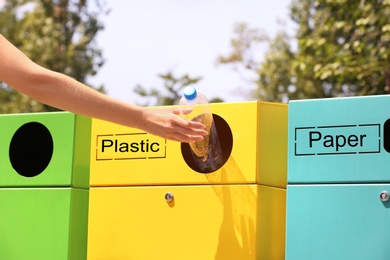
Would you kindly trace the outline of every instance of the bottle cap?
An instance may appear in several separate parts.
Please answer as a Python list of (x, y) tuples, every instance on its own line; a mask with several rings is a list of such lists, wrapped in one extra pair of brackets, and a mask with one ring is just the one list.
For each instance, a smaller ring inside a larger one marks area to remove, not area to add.
[(184, 93), (184, 97), (188, 100), (192, 100), (196, 98), (197, 94), (197, 92), (195, 88), (191, 86), (189, 86), (185, 88), (183, 92)]

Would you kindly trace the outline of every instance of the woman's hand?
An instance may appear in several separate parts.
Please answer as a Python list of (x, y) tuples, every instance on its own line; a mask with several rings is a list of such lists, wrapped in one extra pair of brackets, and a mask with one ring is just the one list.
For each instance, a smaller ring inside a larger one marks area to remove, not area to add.
[(180, 111), (176, 108), (161, 108), (163, 107), (156, 108), (151, 107), (149, 108), (145, 108), (143, 112), (143, 118), (144, 122), (140, 124), (139, 128), (143, 129), (149, 133), (168, 139), (172, 140), (186, 143), (203, 140), (204, 136), (209, 133), (205, 130), (205, 125), (199, 122), (188, 121), (184, 119), (179, 116)]

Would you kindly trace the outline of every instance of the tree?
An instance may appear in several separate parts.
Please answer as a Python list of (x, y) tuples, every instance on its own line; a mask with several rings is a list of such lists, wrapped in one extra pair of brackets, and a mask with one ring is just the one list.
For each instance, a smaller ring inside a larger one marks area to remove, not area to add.
[[(372, 95), (389, 93), (390, 88), (390, 1), (386, 0), (372, 1), (333, 0), (311, 1), (296, 1), (292, 5), (292, 17), (299, 25), (300, 29), (297, 34), (298, 44), (298, 53), (295, 67), (299, 75), (321, 81), (325, 96), (330, 97), (356, 95)], [(307, 10), (305, 16), (299, 11), (303, 8)]]
[(294, 59), (294, 54), (291, 49), (290, 43), (290, 38), (285, 32), (279, 32), (273, 41), (269, 41), (269, 50), (265, 55), (262, 62), (257, 70), (258, 78), (256, 81), (257, 87), (253, 92), (254, 96), (261, 100), (277, 101), (286, 102), (290, 99), (292, 95), (296, 93), (294, 85), (294, 80), (292, 68), (292, 63)]
[[(269, 47), (263, 60), (257, 62), (260, 66), (254, 70), (258, 76), (256, 82), (259, 86), (255, 92), (255, 97), (272, 101), (287, 101), (291, 99), (308, 98), (315, 98), (362, 95), (390, 94), (390, 0), (293, 0), (290, 7), (292, 20), (296, 25), (295, 37), (291, 37), (284, 31), (278, 33), (275, 38), (268, 41)], [(238, 60), (241, 66), (245, 67), (247, 48), (240, 51)], [(296, 44), (296, 50), (290, 46), (294, 39)]]
[[(33, 1), (17, 0), (6, 0), (4, 7), (0, 11), (0, 32), (36, 63), (49, 69), (66, 74), (87, 85), (87, 78), (96, 74), (98, 69), (104, 64), (102, 52), (96, 45), (95, 38), (98, 32), (104, 28), (102, 24), (98, 19), (100, 15), (108, 13), (104, 5), (97, 0), (92, 7), (91, 1), (81, 0), (37, 0)], [(4, 83), (0, 83), (1, 113), (51, 111), (55, 109), (37, 102), (14, 90)], [(101, 86), (97, 89), (104, 92), (104, 88)]]
[[(180, 77), (174, 76), (173, 72), (169, 71), (164, 74), (159, 74), (158, 77), (163, 80), (163, 84), (165, 91), (162, 91), (158, 88), (153, 87), (149, 90), (140, 85), (135, 86), (134, 92), (141, 96), (145, 98), (155, 100), (152, 103), (148, 102), (139, 105), (146, 106), (152, 105), (157, 106), (161, 106), (176, 105), (179, 103), (181, 96), (181, 90), (187, 86), (197, 84), (201, 79), (201, 77), (197, 77), (193, 78), (186, 74)], [(209, 101), (212, 102), (222, 102), (222, 99), (218, 98), (214, 98)]]

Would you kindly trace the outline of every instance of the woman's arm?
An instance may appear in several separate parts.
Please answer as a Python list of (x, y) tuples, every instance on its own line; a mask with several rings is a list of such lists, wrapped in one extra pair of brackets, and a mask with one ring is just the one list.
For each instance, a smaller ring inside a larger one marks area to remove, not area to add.
[(203, 139), (203, 135), (208, 134), (203, 124), (184, 120), (178, 116), (178, 109), (168, 108), (145, 108), (134, 105), (112, 98), (90, 88), (70, 77), (44, 68), (33, 62), (0, 34), (0, 80), (6, 83), (21, 92), (45, 104), (64, 110), (83, 115), (108, 121), (130, 127), (138, 128), (167, 139), (183, 142), (191, 142)]

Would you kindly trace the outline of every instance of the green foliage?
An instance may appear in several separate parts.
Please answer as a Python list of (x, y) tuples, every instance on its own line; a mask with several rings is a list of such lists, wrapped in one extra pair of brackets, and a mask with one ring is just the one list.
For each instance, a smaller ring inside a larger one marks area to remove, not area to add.
[(257, 44), (264, 42), (269, 40), (268, 35), (262, 34), (260, 30), (256, 29), (250, 28), (244, 23), (239, 23), (234, 26), (234, 34), (237, 36), (231, 40), (232, 52), (225, 57), (220, 55), (217, 60), (218, 63), (223, 64), (243, 65), (247, 69), (253, 70), (257, 70), (259, 65), (254, 53)]
[(38, 112), (43, 111), (43, 105), (35, 100), (7, 86), (0, 84), (0, 113), (8, 114), (12, 113), (25, 112)]
[[(5, 5), (0, 11), (0, 32), (31, 59), (40, 65), (49, 69), (69, 75), (79, 81), (87, 84), (87, 78), (96, 74), (98, 69), (104, 64), (102, 52), (96, 45), (95, 38), (98, 32), (104, 28), (98, 19), (101, 14), (107, 14), (105, 7), (98, 0), (91, 6), (92, 1), (80, 0), (37, 0), (33, 1), (15, 0), (6, 0)], [(28, 97), (15, 91), (11, 88), (0, 82), (1, 113), (48, 111), (56, 109), (40, 104)], [(99, 89), (104, 92), (103, 86)]]
[(258, 79), (255, 83), (259, 86), (254, 90), (253, 95), (260, 100), (276, 101), (287, 101), (295, 91), (291, 68), (294, 57), (294, 53), (291, 51), (290, 40), (289, 36), (285, 32), (279, 32), (276, 36), (274, 40), (269, 42), (269, 51), (265, 54), (263, 62), (260, 65), (257, 71)]
[[(147, 89), (140, 85), (137, 85), (134, 90), (135, 93), (145, 98), (151, 100), (151, 99), (155, 102), (146, 102), (139, 105), (144, 106), (161, 106), (176, 105), (179, 103), (181, 96), (181, 90), (187, 86), (197, 84), (201, 79), (201, 77), (197, 77), (193, 78), (186, 74), (180, 77), (173, 76), (173, 72), (170, 71), (165, 74), (159, 74), (159, 78), (163, 80), (163, 85), (165, 90), (162, 92), (159, 88), (155, 88)], [(209, 101), (212, 102), (223, 102), (223, 100), (219, 98), (214, 98)]]
[[(232, 44), (234, 59), (218, 60), (223, 63), (238, 63), (242, 67), (254, 71), (258, 75), (257, 86), (254, 96), (260, 99), (285, 102), (292, 99), (333, 97), (357, 95), (373, 95), (390, 93), (390, 0), (293, 0), (290, 7), (292, 20), (296, 25), (295, 37), (290, 37), (285, 31), (279, 32), (273, 39), (261, 41), (262, 44), (268, 43), (268, 49), (262, 61), (252, 62), (257, 65), (247, 67), (249, 50), (256, 44), (255, 40), (240, 49)], [(243, 26), (240, 33), (236, 33), (236, 42), (253, 29)], [(296, 43), (296, 48), (291, 48), (291, 43)]]
[[(298, 33), (298, 55), (294, 67), (300, 76), (314, 79), (322, 83), (316, 88), (322, 88), (325, 97), (356, 95), (372, 95), (389, 93), (390, 89), (389, 73), (390, 65), (390, 19), (390, 1), (386, 0), (381, 1), (323, 0), (322, 1), (293, 1), (292, 8), (293, 16), (299, 25), (305, 24)], [(310, 10), (306, 16), (300, 14), (299, 10), (302, 5), (307, 5), (307, 2), (311, 3), (305, 8)]]

